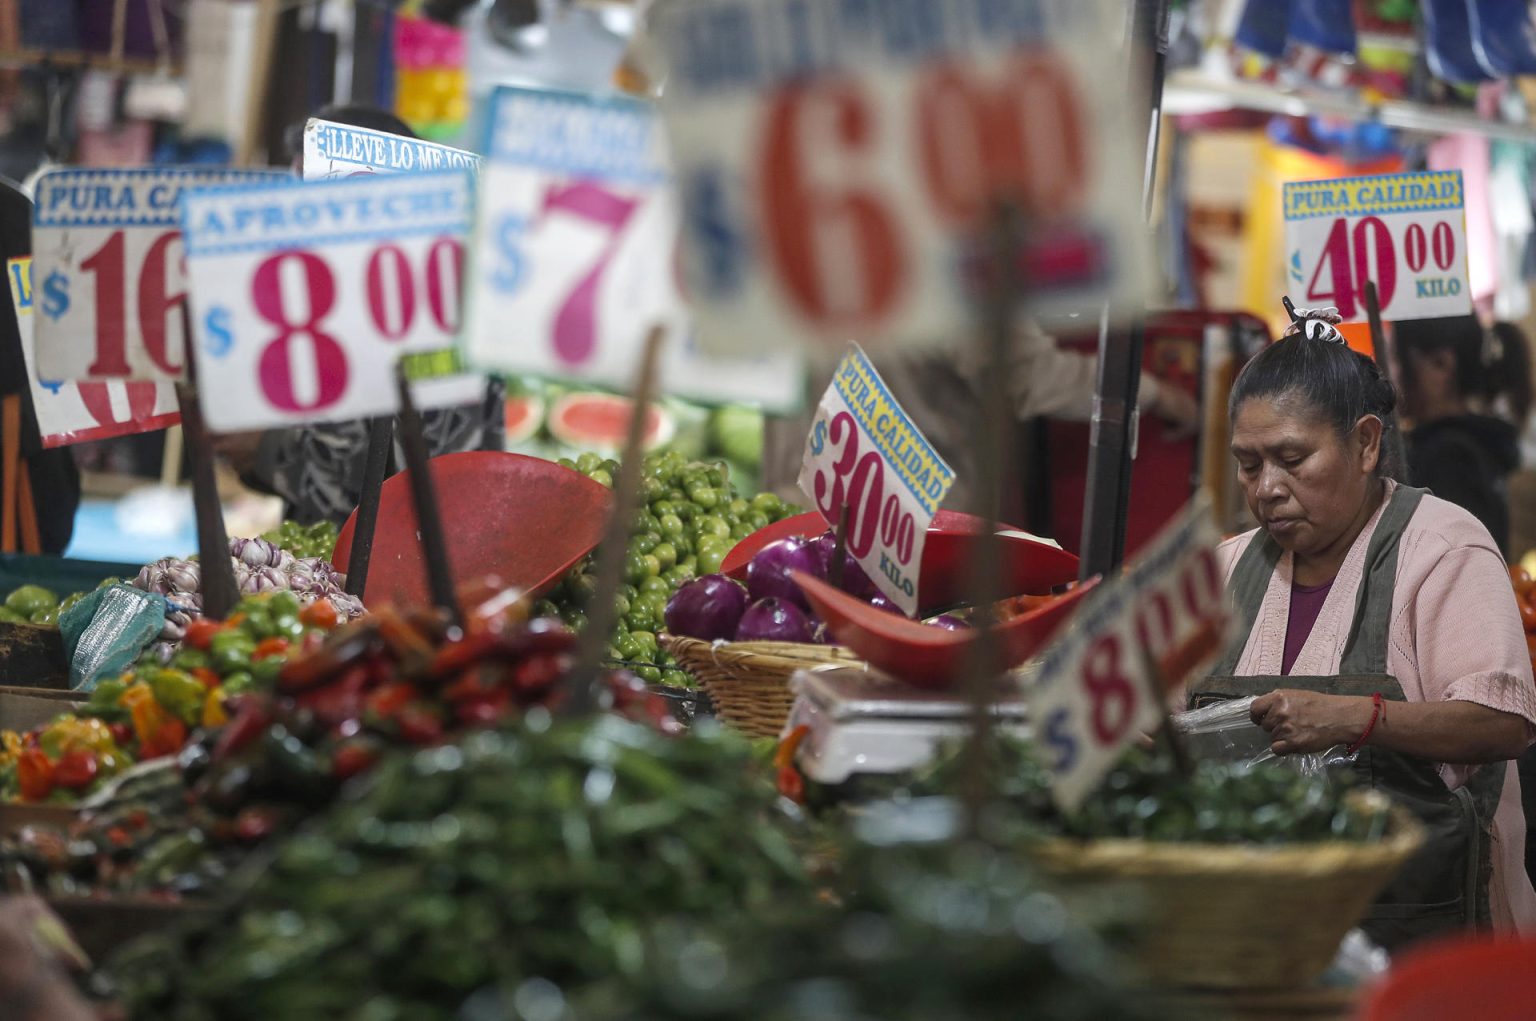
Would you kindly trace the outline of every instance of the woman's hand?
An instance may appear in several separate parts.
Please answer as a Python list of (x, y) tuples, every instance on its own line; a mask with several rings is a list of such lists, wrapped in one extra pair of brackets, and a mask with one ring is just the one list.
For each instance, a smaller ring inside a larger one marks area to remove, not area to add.
[(1371, 698), (1330, 695), (1295, 689), (1280, 689), (1254, 699), (1250, 718), (1272, 736), (1271, 750), (1277, 755), (1317, 752), (1339, 745), (1350, 745), (1360, 738), (1369, 724), (1374, 705)]

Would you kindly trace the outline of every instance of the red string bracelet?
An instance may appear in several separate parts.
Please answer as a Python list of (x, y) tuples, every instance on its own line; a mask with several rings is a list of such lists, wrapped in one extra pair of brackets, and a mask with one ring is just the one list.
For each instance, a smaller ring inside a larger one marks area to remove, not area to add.
[(1354, 743), (1347, 748), (1346, 754), (1354, 755), (1363, 747), (1381, 716), (1383, 705), (1383, 697), (1380, 691), (1372, 694), (1373, 706), (1373, 714), (1363, 733)]

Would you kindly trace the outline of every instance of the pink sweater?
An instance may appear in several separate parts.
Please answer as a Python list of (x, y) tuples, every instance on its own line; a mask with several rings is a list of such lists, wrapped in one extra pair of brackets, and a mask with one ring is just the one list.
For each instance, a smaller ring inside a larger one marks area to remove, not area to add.
[[(1386, 665), (1410, 701), (1465, 700), (1525, 717), (1529, 733), (1536, 735), (1536, 691), (1527, 644), (1504, 560), (1486, 529), (1467, 510), (1427, 495), (1409, 522), (1400, 542)], [(1494, 844), (1490, 905), (1496, 929), (1536, 932), (1536, 894), (1524, 870), (1525, 826), (1516, 767), (1512, 761), (1502, 766), (1443, 765), (1440, 772), (1449, 787), (1461, 786), (1476, 768), (1504, 768), (1506, 775), (1492, 829)], [(1351, 548), (1291, 672), (1296, 675), (1324, 676), (1338, 673), (1363, 576), (1365, 552), (1381, 514), (1378, 510)], [(1294, 562), (1289, 552), (1280, 559), (1236, 669), (1237, 675), (1280, 675)], [(1239, 558), (1256, 535), (1257, 529), (1224, 542), (1218, 556), (1228, 581)]]

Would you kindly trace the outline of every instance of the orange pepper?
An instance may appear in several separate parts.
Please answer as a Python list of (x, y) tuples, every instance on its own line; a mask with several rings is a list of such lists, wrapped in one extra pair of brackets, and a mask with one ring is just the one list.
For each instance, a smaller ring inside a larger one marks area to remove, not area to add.
[(151, 698), (138, 701), (132, 705), (131, 714), (136, 735), (139, 742), (141, 759), (150, 759), (178, 752), (185, 743), (187, 735), (187, 726)]
[(228, 722), (228, 716), (224, 705), (225, 697), (221, 689), (211, 690), (204, 704), (200, 721), (200, 725), (205, 728), (221, 727)]
[(302, 609), (299, 615), (300, 622), (306, 626), (329, 630), (335, 629), (339, 622), (339, 616), (329, 600), (324, 598), (318, 599)]
[(22, 751), (18, 761), (17, 775), (19, 788), (22, 799), (28, 801), (40, 801), (48, 797), (54, 786), (54, 764), (40, 748), (33, 747)]
[(225, 625), (219, 621), (204, 617), (197, 617), (187, 625), (184, 642), (189, 647), (205, 650), (209, 647), (212, 637), (223, 629)]
[(810, 729), (808, 725), (802, 724), (795, 727), (779, 744), (775, 752), (773, 763), (776, 768), (782, 769), (793, 766), (795, 755), (800, 745), (808, 734)]
[(251, 656), (253, 662), (285, 654), (290, 646), (289, 640), (281, 637), (273, 637), (264, 639), (257, 644)]
[(211, 690), (215, 688), (219, 685), (220, 681), (219, 675), (210, 669), (203, 667), (196, 667), (189, 671), (192, 677), (200, 683), (206, 688)]

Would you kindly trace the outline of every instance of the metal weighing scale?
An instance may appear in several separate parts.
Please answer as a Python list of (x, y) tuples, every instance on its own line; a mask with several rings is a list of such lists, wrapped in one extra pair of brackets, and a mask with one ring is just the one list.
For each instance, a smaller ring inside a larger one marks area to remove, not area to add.
[[(796, 695), (785, 732), (803, 725), (809, 729), (797, 748), (797, 762), (804, 776), (818, 783), (835, 786), (858, 774), (896, 774), (910, 771), (931, 762), (943, 745), (967, 736), (972, 706), (961, 694), (914, 687), (861, 667), (826, 665), (796, 672), (790, 683)], [(1029, 736), (1022, 690), (1030, 667), (1006, 675), (991, 709), (1000, 726), (1021, 739)]]

